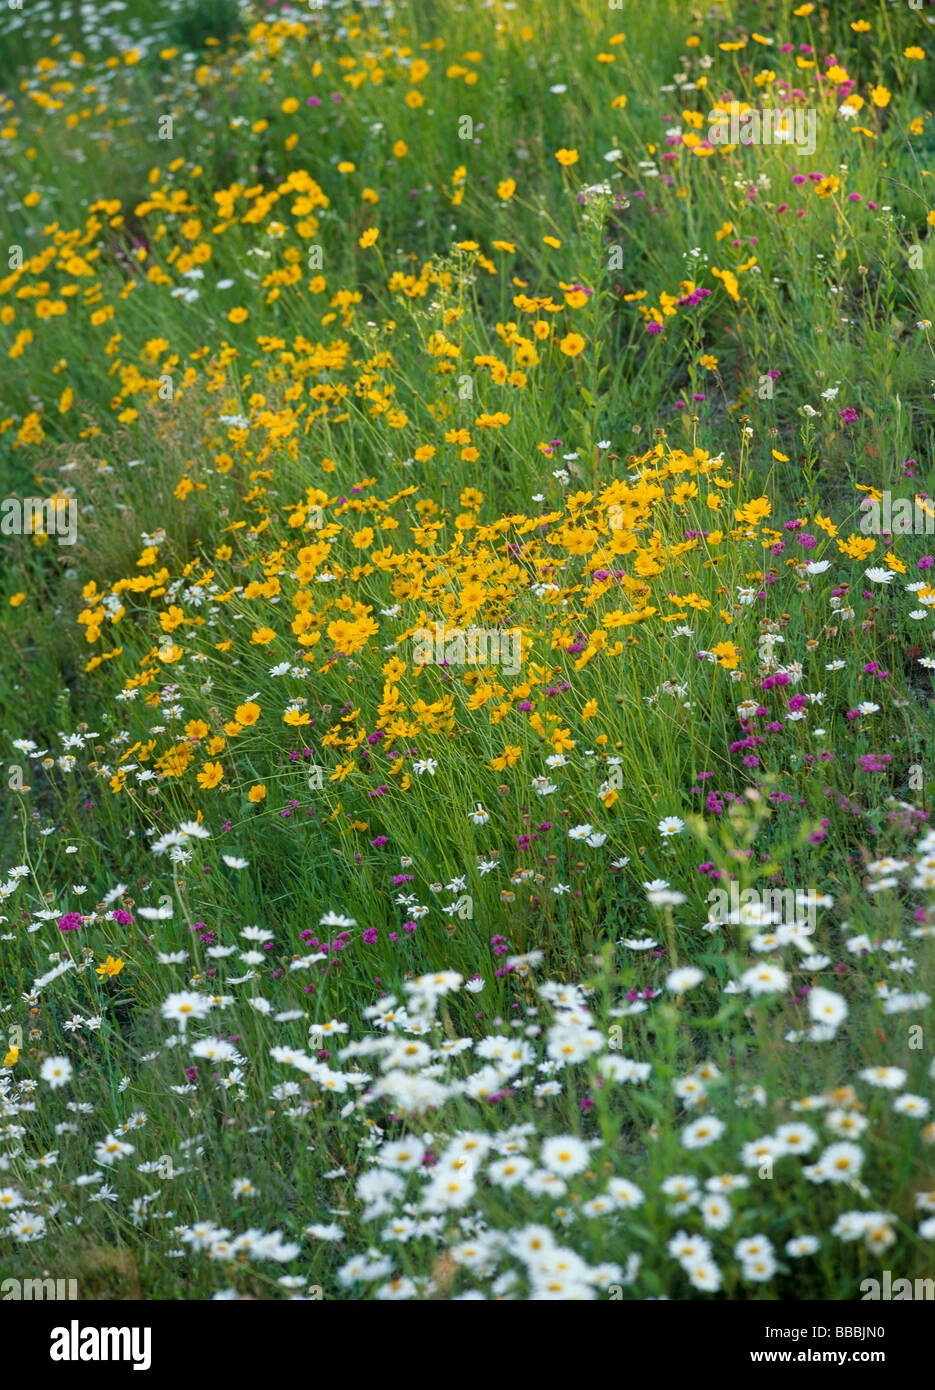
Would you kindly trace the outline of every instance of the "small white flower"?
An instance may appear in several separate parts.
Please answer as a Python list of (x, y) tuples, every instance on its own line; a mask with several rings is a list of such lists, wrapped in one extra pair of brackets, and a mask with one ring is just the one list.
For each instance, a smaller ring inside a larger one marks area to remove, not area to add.
[(661, 819), (658, 823), (658, 831), (663, 838), (667, 838), (681, 833), (685, 827), (684, 821), (675, 815)]
[(681, 1141), (684, 1148), (691, 1150), (706, 1147), (720, 1138), (726, 1128), (723, 1122), (713, 1115), (708, 1115), (691, 1123), (682, 1130)]
[(835, 1028), (847, 1017), (848, 1009), (846, 1002), (842, 996), (831, 991), (819, 987), (811, 990), (808, 996), (808, 1006), (810, 1017), (818, 1023)]
[(48, 1083), (51, 1089), (56, 1089), (65, 1085), (71, 1078), (73, 1069), (70, 1062), (67, 1058), (59, 1056), (48, 1057), (43, 1063), (40, 1072), (41, 1078)]
[(666, 988), (675, 994), (680, 994), (697, 985), (704, 979), (704, 973), (696, 967), (680, 967), (671, 972), (665, 982)]

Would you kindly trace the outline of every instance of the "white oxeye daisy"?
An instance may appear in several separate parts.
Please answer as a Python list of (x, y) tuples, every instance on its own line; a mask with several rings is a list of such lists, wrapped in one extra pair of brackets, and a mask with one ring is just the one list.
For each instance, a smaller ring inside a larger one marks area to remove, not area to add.
[(589, 1146), (575, 1136), (561, 1137), (552, 1136), (544, 1141), (541, 1148), (540, 1157), (543, 1166), (552, 1173), (564, 1175), (582, 1172), (587, 1168), (589, 1160)]
[(666, 979), (665, 984), (666, 988), (675, 994), (680, 994), (697, 985), (704, 979), (704, 973), (696, 967), (686, 966), (677, 969), (671, 972)]
[(743, 989), (754, 995), (758, 995), (785, 992), (789, 984), (789, 976), (778, 966), (762, 963), (744, 972), (740, 978), (740, 983)]
[(62, 1087), (72, 1078), (72, 1065), (67, 1058), (59, 1056), (48, 1057), (43, 1063), (40, 1072), (41, 1078), (48, 1083), (51, 1089), (56, 1089)]
[(709, 1259), (711, 1254), (711, 1245), (705, 1237), (698, 1235), (690, 1235), (681, 1229), (667, 1244), (667, 1251), (683, 1265)]
[(732, 1210), (726, 1197), (711, 1193), (703, 1199), (700, 1206), (703, 1222), (708, 1229), (715, 1230), (725, 1229), (730, 1223), (732, 1216)]
[(645, 1200), (645, 1196), (641, 1189), (634, 1183), (624, 1178), (615, 1177), (609, 1181), (607, 1190), (620, 1208), (629, 1209), (639, 1207)]
[(675, 815), (661, 819), (658, 823), (658, 829), (659, 833), (662, 838), (668, 838), (681, 833), (685, 829), (685, 824), (683, 820)]
[(711, 1260), (705, 1259), (683, 1261), (683, 1267), (692, 1285), (697, 1289), (710, 1292), (718, 1292), (721, 1287), (721, 1276), (718, 1268)]
[(177, 1023), (180, 1031), (184, 1032), (189, 1020), (202, 1018), (210, 1011), (213, 1001), (205, 996), (191, 991), (182, 991), (170, 995), (164, 1002), (161, 1009), (162, 1016)]
[(95, 1150), (95, 1161), (110, 1166), (116, 1161), (135, 1151), (133, 1146), (116, 1138), (113, 1134), (108, 1134), (105, 1139), (97, 1144)]
[(831, 1182), (847, 1182), (858, 1176), (864, 1160), (863, 1151), (855, 1144), (846, 1141), (829, 1146), (820, 1157), (815, 1167), (819, 1170), (816, 1176)]
[(894, 1112), (918, 1118), (925, 1118), (929, 1114), (930, 1104), (928, 1100), (917, 1095), (905, 1093), (897, 1098), (893, 1105)]
[(810, 1017), (818, 1023), (826, 1024), (833, 1028), (838, 1026), (847, 1016), (849, 1010), (843, 996), (822, 988), (813, 988), (808, 995), (808, 1006)]
[(773, 1252), (772, 1242), (765, 1236), (759, 1234), (737, 1241), (734, 1250), (735, 1257), (743, 1263), (766, 1256), (771, 1256)]
[(681, 1135), (681, 1142), (684, 1148), (691, 1150), (706, 1147), (720, 1138), (726, 1126), (715, 1116), (709, 1115), (695, 1121), (684, 1128)]
[(776, 1261), (770, 1253), (743, 1262), (741, 1270), (743, 1277), (754, 1282), (766, 1282), (772, 1277), (776, 1270)]
[(377, 1153), (377, 1162), (385, 1167), (402, 1172), (415, 1171), (421, 1166), (426, 1147), (415, 1137), (407, 1137), (383, 1145)]
[(776, 1138), (783, 1147), (786, 1153), (808, 1153), (818, 1141), (818, 1137), (815, 1131), (808, 1125), (793, 1122), (779, 1127), (776, 1132)]

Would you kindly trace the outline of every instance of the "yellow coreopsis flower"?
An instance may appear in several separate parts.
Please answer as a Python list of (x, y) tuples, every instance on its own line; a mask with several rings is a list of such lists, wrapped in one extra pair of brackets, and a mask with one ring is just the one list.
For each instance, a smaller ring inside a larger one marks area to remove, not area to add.
[(718, 658), (718, 664), (728, 670), (736, 669), (742, 655), (742, 651), (731, 642), (722, 642), (714, 645), (711, 650)]
[(489, 765), (492, 769), (500, 771), (513, 767), (521, 755), (521, 748), (507, 745), (502, 754), (492, 759)]
[(819, 181), (815, 186), (815, 191), (817, 196), (822, 199), (831, 196), (838, 191), (840, 184), (836, 176), (832, 174), (827, 176)]
[(486, 596), (486, 591), (483, 585), (475, 580), (465, 585), (461, 591), (460, 598), (460, 606), (466, 610), (479, 607), (483, 602)]
[(841, 552), (856, 560), (864, 560), (875, 548), (876, 542), (873, 537), (854, 534), (846, 539), (836, 538), (836, 544)]
[(117, 976), (124, 967), (124, 962), (119, 958), (108, 955), (105, 961), (96, 967), (96, 972), (99, 978), (113, 978)]
[(740, 301), (738, 280), (732, 271), (726, 269), (722, 270), (716, 267), (712, 267), (711, 272), (714, 277), (721, 280), (727, 293), (736, 302)]
[(205, 789), (210, 789), (216, 787), (221, 781), (223, 777), (223, 766), (217, 762), (206, 762), (197, 777), (198, 784)]
[(559, 164), (565, 167), (571, 166), (577, 162), (579, 157), (577, 150), (570, 150), (563, 147), (555, 152), (555, 157)]

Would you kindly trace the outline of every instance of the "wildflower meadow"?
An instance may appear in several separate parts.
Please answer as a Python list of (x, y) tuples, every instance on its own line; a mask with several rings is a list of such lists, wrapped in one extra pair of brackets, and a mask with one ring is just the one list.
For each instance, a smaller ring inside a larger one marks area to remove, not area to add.
[(74, 1281), (78, 1300), (869, 1302), (935, 1298), (935, 115), (935, 4), (902, 0), (548, 0), (124, 1), (2, 0), (0, 49), (0, 1292), (20, 1299), (19, 1281)]

